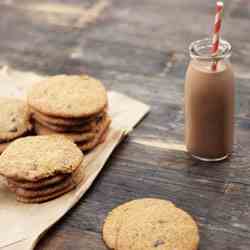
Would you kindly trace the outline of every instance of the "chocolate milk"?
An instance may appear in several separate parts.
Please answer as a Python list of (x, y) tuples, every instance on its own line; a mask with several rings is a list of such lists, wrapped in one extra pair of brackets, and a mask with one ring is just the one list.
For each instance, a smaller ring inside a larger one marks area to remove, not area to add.
[(229, 62), (222, 60), (218, 62), (216, 71), (212, 71), (211, 66), (211, 62), (205, 62), (197, 60), (192, 60), (189, 65), (186, 75), (185, 88), (185, 141), (188, 152), (193, 156), (202, 160), (213, 161), (221, 160), (226, 158), (230, 155), (232, 151), (234, 131), (234, 78), (232, 68)]

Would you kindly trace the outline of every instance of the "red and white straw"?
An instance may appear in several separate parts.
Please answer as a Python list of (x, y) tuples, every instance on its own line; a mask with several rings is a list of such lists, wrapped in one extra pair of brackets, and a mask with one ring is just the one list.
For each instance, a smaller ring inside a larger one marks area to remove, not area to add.
[[(216, 12), (214, 26), (213, 34), (212, 45), (212, 56), (216, 56), (217, 55), (219, 50), (220, 36), (221, 27), (222, 17), (223, 9), (224, 5), (222, 1), (217, 1), (216, 6)], [(217, 62), (214, 62), (212, 65), (212, 70), (215, 71), (216, 71), (217, 67)]]

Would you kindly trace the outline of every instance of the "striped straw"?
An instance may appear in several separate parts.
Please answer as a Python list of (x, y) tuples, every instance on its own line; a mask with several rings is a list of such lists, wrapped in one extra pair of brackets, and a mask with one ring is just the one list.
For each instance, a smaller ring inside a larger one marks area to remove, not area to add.
[[(222, 1), (217, 1), (216, 6), (216, 12), (214, 26), (213, 34), (212, 45), (212, 56), (216, 56), (218, 54), (219, 48), (220, 38), (220, 34), (222, 18), (222, 14), (224, 5)], [(212, 66), (212, 70), (215, 71), (216, 71), (217, 67), (217, 62), (213, 62)]]

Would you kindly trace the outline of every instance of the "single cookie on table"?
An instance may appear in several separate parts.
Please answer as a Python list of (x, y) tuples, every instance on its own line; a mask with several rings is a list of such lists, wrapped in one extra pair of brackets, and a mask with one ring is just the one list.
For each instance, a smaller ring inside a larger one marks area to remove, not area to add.
[(70, 140), (63, 136), (55, 135), (48, 136), (31, 136), (18, 139), (10, 144), (0, 157), (0, 174), (8, 178), (11, 178), (16, 180), (37, 181), (49, 177), (55, 176), (55, 175), (71, 173), (82, 163), (84, 157), (80, 149)]
[(28, 132), (32, 127), (30, 121), (30, 115), (27, 104), (26, 103), (20, 100), (9, 98), (2, 98), (1, 96), (0, 101), (0, 143), (5, 143), (21, 136)]
[(142, 213), (144, 210), (146, 208), (154, 206), (161, 207), (159, 206), (164, 205), (166, 208), (170, 206), (170, 207), (174, 207), (174, 204), (172, 202), (154, 198), (146, 198), (142, 199), (139, 199), (130, 201), (123, 204), (113, 209), (108, 215), (103, 225), (103, 239), (106, 245), (111, 249), (115, 249), (117, 237), (120, 229), (124, 222), (126, 223), (126, 222), (130, 220), (129, 217), (133, 216), (138, 213)]
[(96, 146), (104, 141), (106, 137), (107, 130), (108, 130), (111, 123), (111, 119), (108, 115), (99, 126), (98, 132), (96, 134), (94, 138), (94, 139), (91, 140), (86, 142), (80, 143), (77, 144), (80, 149), (84, 152), (90, 151), (91, 150), (96, 147)]
[(51, 125), (58, 126), (69, 127), (76, 126), (83, 126), (91, 122), (91, 121), (95, 121), (97, 118), (101, 118), (102, 117), (106, 114), (107, 108), (108, 107), (104, 106), (106, 107), (97, 114), (92, 115), (94, 116), (79, 118), (66, 118), (49, 116), (42, 113), (36, 110), (31, 108), (31, 112), (34, 119)]
[(102, 111), (107, 105), (107, 94), (105, 89), (102, 83), (96, 79), (86, 75), (60, 75), (51, 77), (37, 84), (32, 88), (28, 95), (28, 103), (30, 107), (46, 115), (64, 118), (80, 118), (92, 116)]
[(56, 198), (71, 191), (77, 187), (84, 179), (84, 168), (80, 168), (79, 166), (79, 169), (77, 169), (74, 175), (73, 174), (70, 182), (68, 185), (61, 189), (51, 188), (46, 188), (48, 189), (44, 192), (42, 191), (38, 194), (34, 195), (31, 197), (24, 196), (22, 195), (16, 194), (16, 200), (25, 203), (40, 203), (48, 201)]
[(52, 130), (42, 125), (37, 122), (35, 122), (34, 125), (34, 129), (36, 133), (36, 134), (41, 135), (51, 135), (55, 134), (62, 135), (70, 139), (75, 142), (82, 142), (89, 141), (95, 138), (95, 130), (94, 132), (90, 131), (91, 132), (75, 133), (70, 132), (68, 133), (60, 133)]
[(146, 250), (164, 249), (165, 250), (197, 250), (199, 243), (199, 234), (197, 225), (191, 216), (184, 211), (176, 207), (162, 204), (158, 206), (154, 206), (143, 209), (134, 215), (134, 217), (129, 217), (128, 220), (123, 221), (117, 236), (115, 250), (137, 250), (141, 249)]

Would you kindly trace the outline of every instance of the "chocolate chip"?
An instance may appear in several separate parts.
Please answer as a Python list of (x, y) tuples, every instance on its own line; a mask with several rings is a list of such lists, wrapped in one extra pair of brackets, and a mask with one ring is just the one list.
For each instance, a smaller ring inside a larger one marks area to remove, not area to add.
[(153, 247), (157, 248), (158, 246), (166, 244), (165, 243), (165, 241), (161, 240), (156, 240), (153, 245)]
[(102, 116), (98, 116), (96, 119), (97, 124), (98, 123), (102, 121), (103, 117)]
[(10, 132), (17, 132), (18, 131), (17, 127), (13, 126), (15, 127), (10, 128), (9, 131)]
[(158, 223), (161, 224), (163, 224), (167, 222), (163, 220), (162, 220), (158, 220)]
[(163, 220), (158, 220), (158, 223), (161, 224), (167, 223), (167, 221)]
[(68, 109), (71, 109), (72, 106), (69, 104), (67, 106)]
[(11, 122), (16, 122), (16, 118), (14, 116), (12, 119), (11, 117)]

